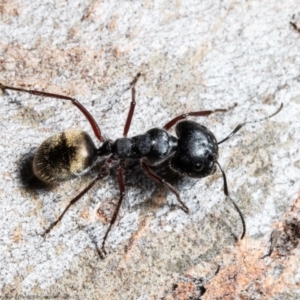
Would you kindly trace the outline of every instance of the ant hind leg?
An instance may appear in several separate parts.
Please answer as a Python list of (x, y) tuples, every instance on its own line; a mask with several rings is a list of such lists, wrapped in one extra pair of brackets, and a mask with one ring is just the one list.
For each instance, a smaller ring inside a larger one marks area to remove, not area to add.
[(77, 100), (73, 98), (66, 96), (58, 94), (50, 93), (41, 91), (22, 89), (24, 88), (17, 88), (4, 85), (0, 83), (0, 89), (5, 90), (11, 90), (19, 92), (22, 92), (38, 96), (53, 98), (71, 101), (73, 105), (75, 105), (84, 115), (90, 124), (93, 130), (95, 135), (100, 142), (104, 142), (105, 138), (102, 136), (101, 131), (97, 123), (89, 111)]
[(104, 255), (106, 255), (105, 247), (105, 243), (109, 233), (110, 232), (112, 227), (114, 224), (119, 213), (120, 208), (125, 195), (125, 186), (123, 173), (124, 169), (124, 160), (120, 160), (120, 165), (118, 169), (118, 181), (119, 185), (120, 195), (117, 205), (114, 211), (113, 216), (108, 227), (104, 236), (102, 242), (101, 250)]

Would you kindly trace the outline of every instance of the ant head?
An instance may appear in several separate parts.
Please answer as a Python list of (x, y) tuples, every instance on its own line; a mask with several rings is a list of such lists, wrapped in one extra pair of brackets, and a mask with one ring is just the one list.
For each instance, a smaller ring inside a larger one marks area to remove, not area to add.
[(176, 133), (178, 137), (178, 147), (175, 153), (170, 160), (170, 165), (171, 169), (185, 176), (200, 178), (213, 174), (216, 170), (216, 161), (218, 158), (218, 145), (215, 136), (204, 126), (192, 121), (181, 121), (176, 126)]

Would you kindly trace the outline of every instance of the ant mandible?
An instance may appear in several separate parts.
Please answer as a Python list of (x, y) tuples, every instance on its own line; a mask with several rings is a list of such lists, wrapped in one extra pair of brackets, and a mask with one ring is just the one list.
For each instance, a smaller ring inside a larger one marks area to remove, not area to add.
[[(93, 187), (96, 182), (108, 176), (112, 167), (118, 166), (118, 173), (117, 173), (120, 195), (109, 225), (103, 238), (101, 247), (102, 253), (106, 254), (105, 247), (105, 242), (112, 227), (115, 222), (125, 195), (124, 168), (126, 159), (139, 159), (143, 170), (151, 179), (164, 186), (175, 195), (183, 210), (188, 213), (189, 209), (181, 199), (179, 193), (174, 187), (153, 171), (151, 167), (167, 161), (171, 169), (181, 175), (196, 178), (202, 178), (215, 173), (217, 164), (222, 174), (224, 194), (231, 202), (239, 214), (243, 228), (240, 240), (244, 237), (246, 230), (244, 218), (240, 209), (229, 195), (226, 176), (218, 161), (218, 145), (226, 141), (234, 135), (246, 124), (259, 122), (275, 116), (282, 109), (283, 103), (276, 112), (262, 119), (241, 123), (226, 137), (218, 142), (212, 132), (205, 127), (193, 121), (185, 120), (188, 116), (208, 116), (217, 112), (226, 112), (226, 109), (219, 109), (191, 112), (177, 116), (160, 128), (154, 128), (149, 130), (144, 134), (128, 138), (127, 135), (130, 127), (136, 104), (135, 97), (136, 93), (135, 86), (142, 73), (138, 73), (130, 84), (131, 88), (131, 102), (122, 137), (114, 141), (104, 138), (98, 125), (93, 117), (85, 107), (76, 99), (62, 95), (7, 86), (0, 83), (0, 89), (17, 91), (39, 96), (54, 98), (71, 101), (85, 116), (90, 124), (97, 139), (102, 143), (99, 149), (95, 146), (91, 138), (86, 132), (79, 130), (68, 130), (57, 134), (45, 140), (37, 150), (33, 160), (33, 172), (37, 178), (48, 184), (52, 184), (84, 174), (90, 169), (99, 157), (106, 157), (104, 164), (95, 179), (71, 201), (57, 219), (45, 230), (43, 237), (60, 221), (71, 206), (75, 203)], [(176, 137), (172, 136), (168, 131), (175, 125)]]

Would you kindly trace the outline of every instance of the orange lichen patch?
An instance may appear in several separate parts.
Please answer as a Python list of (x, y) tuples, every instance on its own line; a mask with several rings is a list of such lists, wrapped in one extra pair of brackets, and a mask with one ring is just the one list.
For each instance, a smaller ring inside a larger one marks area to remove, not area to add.
[(11, 180), (12, 176), (11, 178), (11, 173), (7, 172), (3, 172), (2, 174), (2, 178), (4, 178), (6, 180)]
[(195, 283), (191, 282), (180, 282), (176, 284), (176, 285), (173, 292), (164, 298), (166, 300), (186, 300), (193, 299), (198, 296), (199, 296), (199, 292)]
[(212, 278), (219, 272), (220, 266), (216, 264), (213, 264), (209, 261), (206, 262), (202, 261), (201, 262), (201, 263), (194, 265), (190, 266), (184, 273), (183, 275), (187, 278), (199, 278), (197, 277), (201, 276), (201, 278), (205, 279), (205, 282), (207, 282), (211, 280), (208, 278)]
[(14, 17), (19, 16), (20, 9), (24, 7), (20, 1), (5, 1), (0, 4), (0, 16), (1, 14), (3, 18), (2, 20), (6, 22), (7, 20), (8, 22), (9, 17)]
[(98, 208), (96, 213), (97, 215), (97, 216), (103, 224), (107, 224), (108, 222), (108, 218), (104, 212), (99, 208)]
[(22, 237), (22, 229), (21, 225), (17, 225), (19, 226), (15, 227), (13, 233), (12, 238), (15, 243), (19, 243)]
[(264, 263), (259, 261), (263, 254), (263, 250), (259, 246), (259, 242), (253, 241), (246, 238), (239, 246), (235, 251), (225, 255), (221, 258), (224, 264), (229, 266), (223, 268), (221, 265), (221, 269), (214, 279), (205, 286), (207, 291), (203, 297), (203, 299), (234, 299), (238, 295), (240, 290), (246, 289), (251, 283), (253, 283), (262, 271), (264, 267)]
[[(18, 44), (4, 44), (0, 45), (0, 49), (5, 55), (5, 60), (2, 60), (0, 66), (0, 71), (13, 71), (18, 73), (18, 78), (22, 78), (22, 81), (32, 85), (38, 85), (42, 88), (47, 88), (49, 91), (49, 78), (60, 76), (67, 71), (71, 73), (73, 78), (74, 78), (78, 81), (76, 93), (85, 95), (85, 88), (83, 91), (85, 79), (95, 76), (104, 69), (106, 60), (101, 57), (105, 54), (103, 49), (91, 49), (84, 46), (65, 49), (60, 49), (52, 45), (47, 41), (37, 39), (34, 50), (30, 49), (29, 50)], [(73, 91), (68, 89), (64, 83), (64, 87), (68, 93), (72, 95)], [(95, 68), (89, 68), (90, 64)], [(105, 80), (101, 84), (105, 86)], [(76, 30), (72, 32), (76, 35)], [(14, 81), (17, 86), (19, 83)], [(79, 31), (77, 35), (81, 35)], [(51, 92), (59, 92), (57, 91), (50, 91)]]
[(80, 217), (86, 220), (88, 220), (90, 216), (90, 213), (88, 209), (84, 210), (80, 215)]
[[(271, 263), (267, 263), (263, 256), (264, 246), (261, 242), (246, 238), (237, 250), (225, 257), (222, 257), (223, 261), (233, 261), (228, 267), (222, 268), (215, 278), (205, 285), (206, 291), (203, 297), (203, 300), (213, 299), (214, 300), (220, 299), (227, 300), (231, 300), (240, 297), (240, 299), (250, 299), (253, 291), (262, 295), (267, 299), (285, 290), (289, 283), (285, 279), (285, 277), (282, 273), (279, 278), (275, 273), (276, 266), (280, 266), (281, 262), (275, 261)], [(294, 271), (289, 275), (293, 278)], [(286, 273), (287, 269), (283, 271)]]
[[(104, 201), (99, 203), (95, 208), (94, 212), (103, 224), (106, 224), (110, 222), (113, 216), (114, 212), (116, 208), (117, 203), (115, 198), (108, 198)], [(118, 221), (118, 217), (116, 222), (117, 223)]]
[(83, 16), (82, 15), (81, 21), (87, 20), (88, 21), (92, 21), (94, 17), (95, 18), (96, 18), (98, 14), (97, 15), (97, 11), (101, 11), (102, 1), (99, 1), (101, 2), (92, 3), (88, 8)]
[(130, 52), (131, 49), (132, 51), (132, 45), (126, 45), (126, 46), (121, 45), (117, 45), (113, 47), (112, 50), (115, 57), (119, 58), (126, 54)]
[(145, 218), (140, 223), (137, 230), (136, 231), (131, 237), (127, 247), (126, 248), (124, 255), (124, 259), (128, 259), (131, 253), (134, 252), (134, 246), (136, 246), (136, 244), (135, 242), (140, 239), (142, 238), (140, 237), (147, 235), (150, 229), (150, 223), (152, 219), (153, 218)]
[(119, 15), (114, 16), (113, 18), (108, 25), (108, 27), (110, 31), (114, 31), (116, 29), (118, 20), (119, 19)]
[(20, 45), (16, 44), (17, 45), (7, 44), (1, 44), (1, 49), (5, 55), (5, 61), (4, 58), (1, 62), (1, 70), (7, 71), (12, 70), (18, 69), (18, 67), (24, 69), (25, 66), (27, 69), (27, 63), (31, 64), (31, 66), (37, 67), (40, 61), (39, 57), (34, 57), (32, 51), (25, 49)]
[(224, 300), (241, 299), (251, 299), (254, 293), (261, 295), (261, 299), (270, 299), (281, 293), (291, 291), (300, 285), (294, 279), (300, 267), (300, 262), (297, 256), (294, 255), (292, 251), (297, 247), (299, 239), (299, 205), (300, 199), (297, 200), (291, 211), (287, 213), (284, 220), (276, 225), (276, 233), (277, 237), (273, 240), (269, 256), (263, 255), (266, 251), (266, 245), (261, 241), (251, 239), (247, 237), (237, 245), (233, 252), (224, 254), (217, 258), (218, 261), (222, 260), (225, 267), (221, 266), (221, 270), (210, 282), (205, 285), (206, 292), (201, 299), (206, 300), (216, 300), (220, 299)]
[(83, 16), (82, 15), (81, 21), (88, 20), (93, 13), (94, 13), (94, 9), (93, 7), (89, 7), (89, 8)]
[(283, 259), (279, 259), (272, 262), (272, 263), (267, 270), (263, 277), (263, 280), (261, 284), (264, 288), (264, 293), (267, 295), (274, 296), (285, 291), (291, 291), (297, 287), (299, 288), (300, 284), (295, 282), (295, 276), (299, 269), (299, 258), (293, 255)]
[(300, 210), (300, 190), (298, 193), (298, 197), (294, 204), (293, 205), (291, 209), (291, 212), (296, 212), (294, 211)]

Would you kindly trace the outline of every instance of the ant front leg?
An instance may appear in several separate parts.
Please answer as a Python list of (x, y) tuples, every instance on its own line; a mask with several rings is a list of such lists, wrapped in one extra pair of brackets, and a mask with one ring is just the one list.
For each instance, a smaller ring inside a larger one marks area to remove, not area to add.
[(178, 122), (182, 120), (187, 118), (189, 116), (208, 116), (214, 113), (219, 112), (225, 112), (228, 110), (226, 109), (214, 109), (216, 110), (211, 110), (201, 111), (191, 112), (184, 114), (178, 116), (173, 119), (163, 126), (163, 129), (168, 131), (170, 129)]
[(130, 107), (126, 121), (124, 128), (123, 135), (124, 137), (128, 137), (127, 136), (131, 123), (134, 112), (135, 106), (136, 106), (135, 97), (136, 93), (135, 86), (139, 78), (142, 74), (140, 73), (138, 73), (130, 84), (131, 88), (132, 99)]
[(125, 186), (123, 173), (124, 169), (124, 159), (120, 160), (120, 165), (118, 169), (118, 181), (119, 185), (120, 195), (117, 205), (114, 211), (113, 216), (111, 220), (108, 228), (104, 236), (102, 243), (101, 249), (104, 255), (106, 255), (105, 247), (105, 243), (109, 233), (112, 227), (115, 222), (117, 217), (123, 200), (125, 195)]
[(142, 167), (146, 174), (152, 179), (156, 182), (163, 185), (176, 196), (177, 200), (181, 205), (183, 210), (185, 213), (189, 213), (189, 209), (181, 199), (179, 193), (172, 185), (167, 182), (162, 178), (155, 173), (155, 172), (150, 169), (149, 165), (144, 162), (142, 158), (141, 163)]
[(101, 131), (97, 123), (93, 117), (87, 109), (77, 100), (73, 98), (62, 95), (51, 93), (41, 91), (31, 90), (6, 86), (0, 83), (0, 89), (5, 90), (11, 90), (20, 92), (24, 92), (30, 94), (38, 96), (53, 98), (71, 101), (73, 105), (75, 105), (84, 115), (90, 124), (93, 130), (95, 135), (98, 139), (100, 142), (104, 142), (105, 140), (106, 139), (102, 136)]

